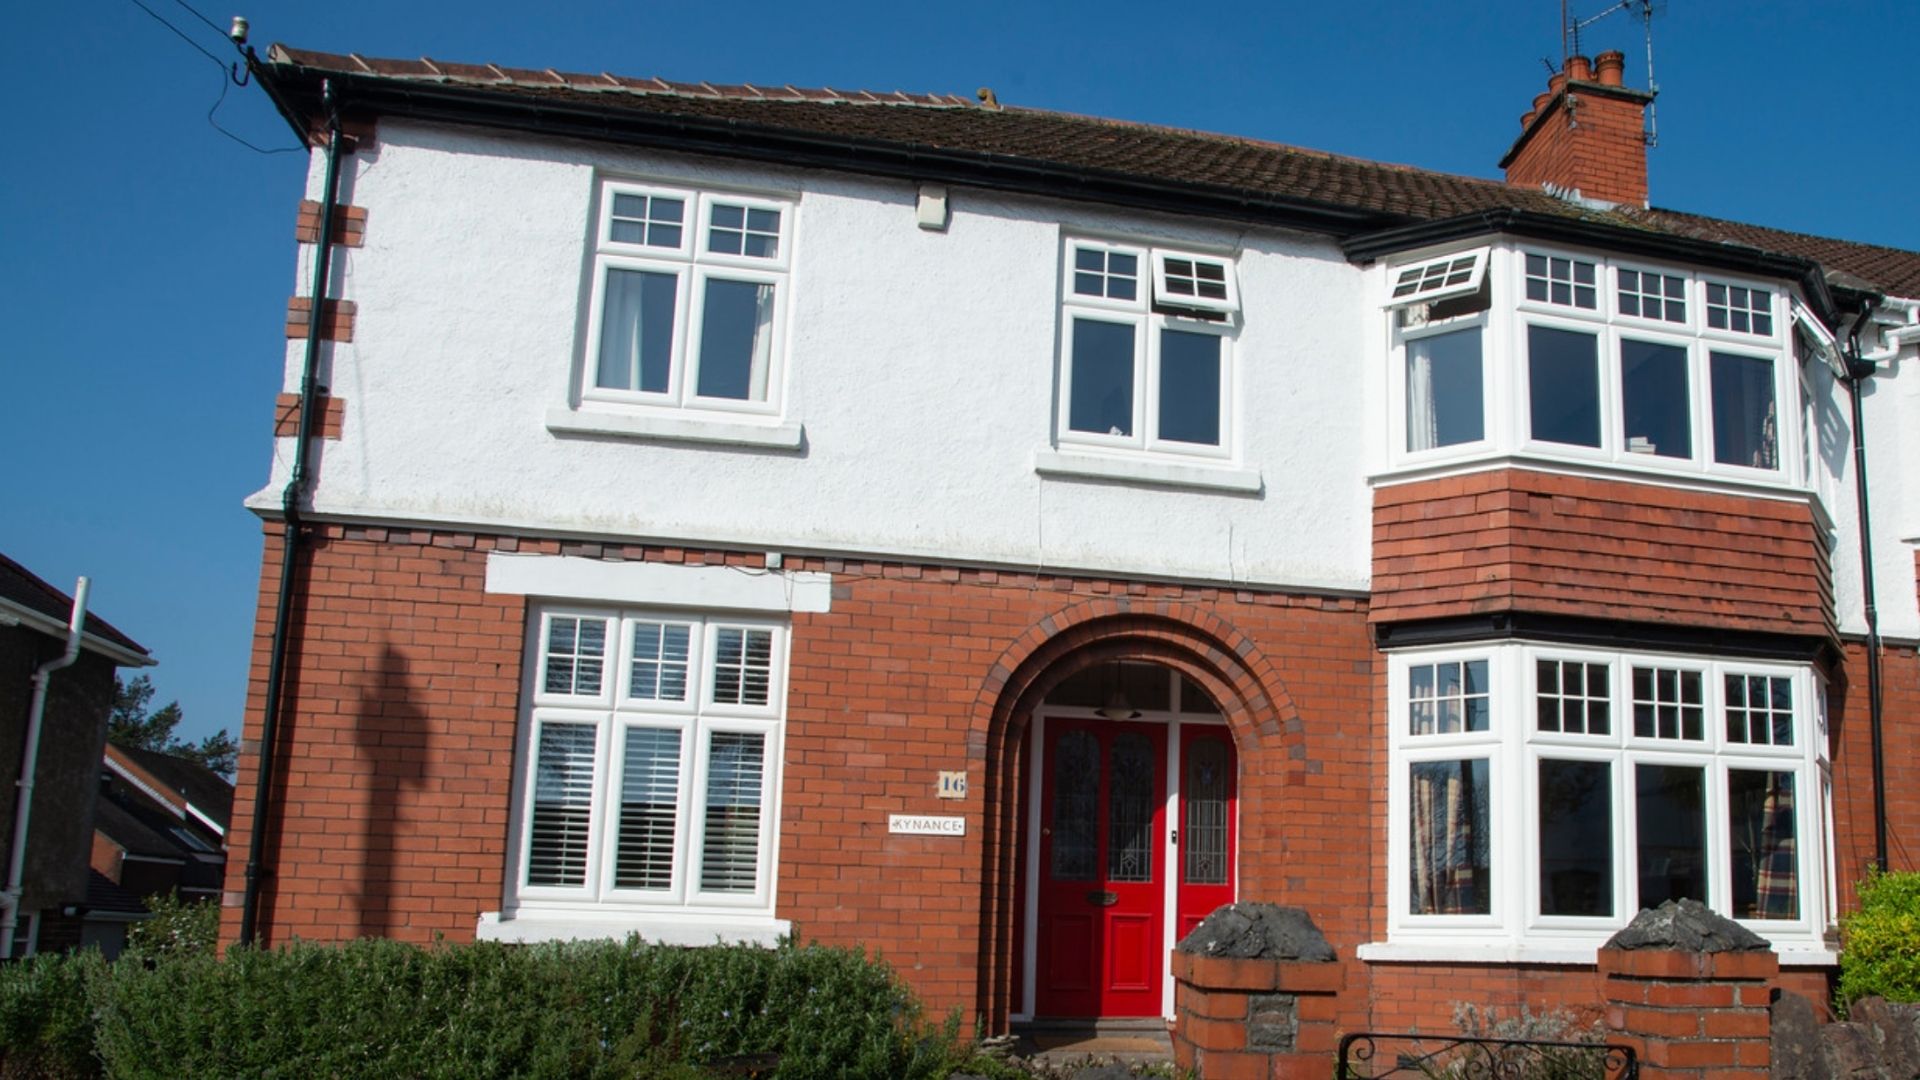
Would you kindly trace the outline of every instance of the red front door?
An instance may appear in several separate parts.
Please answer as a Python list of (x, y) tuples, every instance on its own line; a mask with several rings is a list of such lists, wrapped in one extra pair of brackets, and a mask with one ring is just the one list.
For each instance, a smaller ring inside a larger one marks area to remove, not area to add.
[(1161, 1015), (1166, 954), (1164, 941), (1167, 729), (1162, 724), (1109, 722), (1086, 719), (1051, 719), (1046, 723), (1039, 859), (1036, 1014), (1051, 1017), (1144, 1017)]

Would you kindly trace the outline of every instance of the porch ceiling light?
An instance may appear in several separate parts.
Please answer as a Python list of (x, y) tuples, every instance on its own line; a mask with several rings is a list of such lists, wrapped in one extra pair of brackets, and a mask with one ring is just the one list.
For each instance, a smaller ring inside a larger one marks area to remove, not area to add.
[(1112, 666), (1113, 688), (1104, 705), (1097, 710), (1098, 714), (1104, 718), (1117, 721), (1134, 719), (1140, 716), (1140, 712), (1132, 707), (1125, 694), (1121, 678), (1121, 664), (1116, 660)]

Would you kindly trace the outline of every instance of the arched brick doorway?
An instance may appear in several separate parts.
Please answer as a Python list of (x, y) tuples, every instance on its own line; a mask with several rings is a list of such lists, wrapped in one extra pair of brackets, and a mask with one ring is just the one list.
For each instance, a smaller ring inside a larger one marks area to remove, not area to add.
[[(1050, 694), (1067, 682), (1105, 664), (1151, 665), (1204, 695), (1231, 736), (1241, 774), (1298, 756), (1298, 726), (1288, 722), (1294, 712), (1274, 669), (1249, 638), (1208, 611), (1187, 604), (1157, 603), (1135, 610), (1123, 600), (1086, 603), (1040, 622), (1010, 648), (980, 696), (968, 752), (982, 767), (984, 809), (982, 844), (982, 929), (977, 1001), (984, 1030), (1004, 1031), (1011, 1014), (1032, 1012), (1035, 1001), (1026, 999), (1028, 966), (1024, 940), (1030, 908), (1026, 874), (1034, 816), (1033, 724)], [(1238, 811), (1242, 821), (1262, 814), (1260, 789), (1244, 788)]]

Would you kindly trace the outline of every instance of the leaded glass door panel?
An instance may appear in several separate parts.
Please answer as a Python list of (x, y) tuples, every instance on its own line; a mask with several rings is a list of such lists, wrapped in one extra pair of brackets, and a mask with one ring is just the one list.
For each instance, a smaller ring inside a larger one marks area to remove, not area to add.
[(1050, 718), (1045, 727), (1041, 816), (1036, 1006), (1038, 1015), (1057, 1017), (1140, 1017), (1160, 1015), (1165, 962), (1163, 936), (1166, 883), (1165, 806), (1166, 726), (1152, 723), (1119, 723), (1087, 719)]
[(1176, 872), (1177, 891), (1175, 941), (1186, 935), (1218, 907), (1233, 902), (1236, 876), (1236, 833), (1237, 761), (1230, 731), (1225, 725), (1183, 724), (1180, 733), (1179, 785)]

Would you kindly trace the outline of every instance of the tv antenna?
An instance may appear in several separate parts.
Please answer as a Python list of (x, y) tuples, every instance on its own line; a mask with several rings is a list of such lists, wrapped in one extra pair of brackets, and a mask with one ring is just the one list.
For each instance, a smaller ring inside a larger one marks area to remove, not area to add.
[[(1665, 11), (1667, 0), (1619, 0), (1594, 15), (1581, 19), (1571, 9), (1569, 0), (1561, 0), (1561, 19), (1563, 46), (1561, 70), (1565, 72), (1568, 58), (1575, 55), (1584, 55), (1581, 43), (1582, 31), (1606, 18), (1623, 11), (1632, 13), (1642, 24), (1645, 42), (1647, 77), (1647, 92), (1657, 96), (1659, 89), (1654, 72), (1654, 53), (1652, 28), (1654, 15)], [(1649, 147), (1657, 146), (1657, 119), (1655, 102), (1647, 102), (1644, 140)]]

